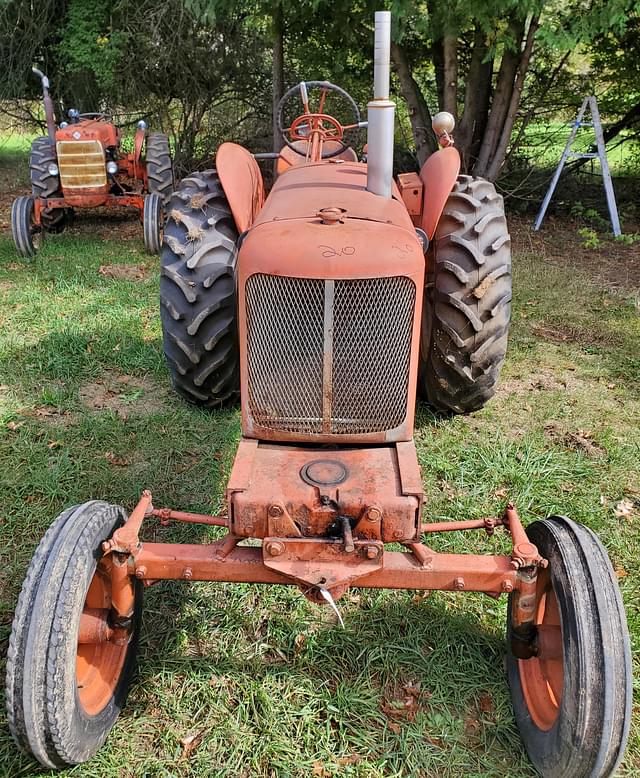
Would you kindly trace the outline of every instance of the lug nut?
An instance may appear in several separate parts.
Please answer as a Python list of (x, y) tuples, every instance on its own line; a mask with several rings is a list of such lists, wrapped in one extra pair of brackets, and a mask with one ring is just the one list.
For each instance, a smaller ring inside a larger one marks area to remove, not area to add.
[(508, 593), (512, 592), (514, 587), (513, 588), (513, 583), (509, 580), (507, 579), (502, 582), (502, 591)]
[(463, 590), (465, 587), (465, 582), (463, 578), (461, 577), (457, 577), (454, 581), (454, 588), (457, 590)]
[(278, 505), (272, 505), (269, 509), (269, 516), (275, 518), (279, 517), (283, 515), (283, 508)]
[(282, 554), (285, 549), (284, 544), (278, 541), (274, 541), (267, 544), (267, 549), (266, 547), (267, 553), (271, 556), (278, 556)]
[(185, 568), (182, 574), (183, 578), (188, 579), (186, 580), (191, 580), (193, 575), (192, 572), (191, 568)]
[(378, 557), (378, 552), (379, 554), (378, 548), (375, 546), (367, 546), (366, 549), (366, 555), (368, 559), (372, 560)]
[(135, 574), (136, 578), (140, 579), (144, 579), (146, 575), (148, 569), (144, 566), (140, 566), (136, 569)]

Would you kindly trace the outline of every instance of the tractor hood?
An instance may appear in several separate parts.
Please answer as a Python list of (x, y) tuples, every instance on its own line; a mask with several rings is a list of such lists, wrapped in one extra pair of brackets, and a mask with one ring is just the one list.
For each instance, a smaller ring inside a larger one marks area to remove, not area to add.
[(414, 228), (394, 182), (391, 199), (382, 198), (367, 191), (367, 165), (362, 163), (325, 162), (303, 165), (293, 167), (278, 178), (253, 227), (276, 221), (305, 219), (317, 221), (319, 212), (325, 209), (340, 209), (344, 212), (342, 217), (343, 221), (362, 220), (396, 225), (410, 231), (415, 241)]

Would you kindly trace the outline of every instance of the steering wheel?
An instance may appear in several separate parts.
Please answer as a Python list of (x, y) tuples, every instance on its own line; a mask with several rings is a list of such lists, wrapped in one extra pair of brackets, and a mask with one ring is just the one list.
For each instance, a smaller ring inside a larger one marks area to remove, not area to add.
[[(286, 145), (298, 154), (314, 160), (332, 158), (344, 152), (351, 144), (344, 142), (345, 131), (361, 129), (364, 125), (361, 121), (359, 109), (353, 98), (343, 88), (326, 81), (308, 81), (297, 84), (284, 94), (277, 107), (277, 127)], [(356, 122), (349, 124), (343, 124), (335, 117), (324, 112), (327, 97), (330, 92), (337, 93), (346, 103)], [(298, 96), (302, 101), (304, 112), (296, 117), (289, 126), (285, 126), (284, 110), (286, 105), (294, 96)], [(308, 91), (315, 88), (321, 90), (317, 112), (312, 112), (309, 107)], [(338, 147), (332, 151), (324, 151), (322, 147), (326, 141), (337, 141)], [(306, 148), (301, 150), (300, 140), (305, 142)]]
[(106, 114), (99, 112), (89, 112), (85, 113), (78, 113), (78, 119), (83, 120), (98, 119), (96, 120), (106, 119)]

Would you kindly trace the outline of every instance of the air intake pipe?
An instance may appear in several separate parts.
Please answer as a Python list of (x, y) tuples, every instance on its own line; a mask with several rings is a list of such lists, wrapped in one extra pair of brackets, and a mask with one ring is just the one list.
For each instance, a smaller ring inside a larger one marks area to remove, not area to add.
[(391, 26), (391, 12), (378, 10), (375, 14), (374, 75), (374, 98), (368, 104), (367, 190), (382, 197), (390, 198), (392, 190), (395, 103), (389, 99)]

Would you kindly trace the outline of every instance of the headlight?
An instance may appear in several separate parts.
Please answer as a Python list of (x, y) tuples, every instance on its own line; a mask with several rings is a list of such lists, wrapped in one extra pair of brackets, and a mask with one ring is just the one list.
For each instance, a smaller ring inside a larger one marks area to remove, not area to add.
[(109, 174), (112, 175), (116, 174), (118, 171), (118, 164), (114, 161), (109, 161), (106, 165), (106, 169)]
[(50, 163), (47, 168), (48, 173), (52, 176), (56, 176), (59, 174), (59, 170), (58, 166), (54, 163)]
[(147, 124), (144, 120), (140, 120), (137, 125), (138, 129), (142, 130), (146, 130), (147, 128)]
[(62, 121), (59, 126), (61, 130), (65, 128), (68, 127), (68, 122), (64, 121)]

